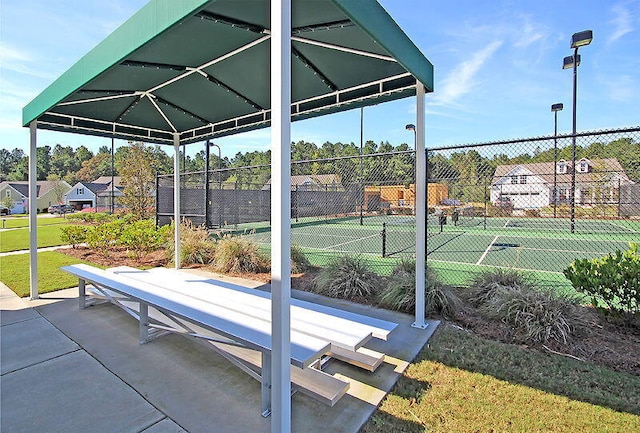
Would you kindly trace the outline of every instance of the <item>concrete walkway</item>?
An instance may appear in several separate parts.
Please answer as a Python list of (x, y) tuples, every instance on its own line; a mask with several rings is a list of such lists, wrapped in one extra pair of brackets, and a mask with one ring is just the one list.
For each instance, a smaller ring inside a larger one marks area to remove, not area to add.
[[(138, 323), (116, 306), (106, 304), (79, 310), (76, 288), (50, 293), (35, 302), (19, 298), (0, 282), (1, 328), (0, 338), (1, 408), (0, 432), (143, 432), (147, 433), (200, 432), (269, 432), (270, 420), (260, 415), (260, 384), (234, 366), (201, 342), (176, 335), (170, 335), (145, 345), (138, 345)], [(293, 296), (400, 323), (387, 342), (372, 341), (366, 347), (387, 353), (386, 362), (373, 374), (337, 361), (328, 362), (324, 371), (351, 382), (350, 392), (331, 408), (297, 392), (292, 398), (292, 426), (294, 432), (357, 432), (436, 329), (438, 322), (432, 322), (426, 331), (410, 327), (413, 317), (295, 291)]]

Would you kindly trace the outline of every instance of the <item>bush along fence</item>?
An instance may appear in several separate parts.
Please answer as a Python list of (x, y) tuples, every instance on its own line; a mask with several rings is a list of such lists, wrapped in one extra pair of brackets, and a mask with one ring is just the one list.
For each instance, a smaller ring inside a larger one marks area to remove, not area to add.
[[(533, 273), (543, 286), (572, 288), (563, 271), (577, 259), (593, 259), (629, 249), (629, 243), (640, 239), (640, 127), (632, 128), (496, 142), (427, 149), (427, 263), (442, 280), (451, 285), (467, 285), (478, 275), (487, 270), (510, 269)], [(343, 255), (361, 256), (377, 274), (390, 275), (399, 263), (415, 255), (415, 153), (409, 149), (386, 153), (368, 153), (292, 162), (291, 214), (292, 240), (313, 265), (323, 267)], [(180, 179), (181, 217), (217, 232), (219, 236), (242, 235), (268, 251), (270, 240), (270, 165), (257, 165), (182, 174)], [(159, 225), (169, 224), (173, 216), (173, 176), (158, 176), (157, 181), (157, 221)]]

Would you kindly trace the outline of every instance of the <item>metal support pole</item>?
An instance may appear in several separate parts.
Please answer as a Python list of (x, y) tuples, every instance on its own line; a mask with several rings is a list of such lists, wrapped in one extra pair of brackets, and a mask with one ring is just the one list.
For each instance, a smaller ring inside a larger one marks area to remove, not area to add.
[(425, 111), (424, 103), (425, 89), (421, 82), (417, 82), (416, 108), (417, 113), (416, 118), (415, 146), (416, 162), (416, 173), (415, 177), (416, 183), (415, 210), (416, 226), (416, 280), (415, 297), (416, 301), (415, 312), (415, 321), (411, 326), (424, 329), (428, 326), (425, 320), (425, 284), (426, 262), (426, 245), (425, 241), (426, 231), (426, 191), (427, 173), (425, 145)]
[(159, 190), (159, 175), (156, 171), (155, 192), (155, 210), (156, 208), (155, 217), (155, 226), (157, 230), (159, 223), (159, 199), (160, 195)]
[(181, 269), (181, 228), (180, 209), (181, 211), (180, 196), (181, 187), (180, 178), (180, 149), (179, 134), (174, 132), (174, 227), (174, 240), (175, 244), (174, 253), (174, 263), (175, 269)]
[(554, 174), (554, 180), (552, 197), (553, 201), (553, 217), (556, 218), (557, 216), (557, 156), (557, 110), (554, 113), (554, 168), (553, 166)]
[(114, 186), (115, 188), (114, 181), (115, 172), (114, 161), (115, 154), (114, 151), (114, 139), (112, 136), (111, 141), (111, 194), (110, 213), (113, 214), (114, 212)]
[(576, 169), (575, 165), (576, 159), (576, 147), (577, 111), (577, 78), (578, 56), (578, 47), (574, 48), (573, 69), (573, 112), (572, 159), (571, 181), (570, 200), (570, 232), (574, 234), (575, 228), (575, 199), (576, 177)]
[(210, 141), (205, 142), (205, 165), (204, 188), (204, 198), (205, 204), (204, 208), (205, 212), (205, 228), (208, 229), (210, 228), (209, 205), (210, 205), (209, 176), (210, 150)]
[(29, 198), (28, 202), (29, 216), (29, 232), (30, 272), (30, 300), (38, 299), (37, 264), (37, 172), (37, 123), (35, 120), (30, 123), (30, 141), (29, 164), (28, 172), (29, 174)]
[(360, 109), (360, 169), (360, 200), (360, 225), (363, 226), (363, 212), (364, 203), (365, 195), (364, 190), (363, 159), (363, 106)]
[(271, 269), (272, 305), (271, 399), (272, 405), (271, 432), (291, 433), (291, 373), (290, 369), (291, 345), (290, 324), (291, 274), (290, 254), (291, 240), (290, 226), (291, 204), (291, 42), (291, 0), (271, 0), (271, 150), (272, 154), (271, 175), (271, 216), (272, 224), (271, 251), (272, 265)]

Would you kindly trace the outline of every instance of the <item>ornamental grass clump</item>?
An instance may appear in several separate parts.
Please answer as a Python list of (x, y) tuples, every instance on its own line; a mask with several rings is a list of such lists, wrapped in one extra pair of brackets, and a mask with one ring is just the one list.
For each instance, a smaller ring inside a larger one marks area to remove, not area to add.
[(378, 284), (380, 277), (369, 269), (364, 259), (359, 256), (350, 256), (344, 255), (334, 259), (325, 267), (321, 271), (314, 281), (315, 292), (326, 296), (351, 300), (369, 300), (375, 297), (379, 290)]
[[(208, 231), (202, 227), (195, 226), (191, 221), (187, 220), (181, 224), (181, 260), (183, 265), (202, 264), (208, 264), (212, 262), (216, 246), (216, 242), (210, 238)], [(166, 252), (169, 260), (173, 260), (174, 255), (173, 224), (170, 229), (166, 231), (168, 240), (166, 246)]]
[(301, 273), (305, 272), (311, 268), (311, 264), (305, 255), (302, 250), (298, 245), (292, 244), (291, 247), (291, 272), (295, 274)]
[(269, 260), (259, 249), (256, 244), (242, 237), (236, 236), (226, 235), (217, 241), (212, 263), (214, 268), (220, 272), (245, 273), (258, 273), (268, 271), (270, 267)]
[(532, 277), (516, 270), (501, 268), (497, 268), (482, 273), (476, 276), (471, 280), (469, 290), (466, 297), (473, 306), (479, 307), (492, 300), (496, 294), (505, 291), (509, 291), (523, 289), (527, 290), (533, 288), (536, 283)]
[[(386, 287), (382, 291), (378, 298), (378, 304), (385, 308), (410, 313), (415, 310), (415, 261), (409, 260), (402, 260), (392, 271), (387, 281)], [(453, 317), (460, 306), (461, 302), (458, 296), (453, 292), (452, 288), (441, 282), (433, 270), (427, 265), (425, 277), (425, 304), (427, 313), (437, 313), (447, 317)]]
[(557, 294), (550, 291), (531, 289), (516, 289), (499, 291), (479, 309), (488, 317), (499, 320), (513, 327), (515, 339), (523, 342), (542, 343), (552, 340), (562, 343), (567, 343), (571, 335), (586, 330), (589, 323), (584, 311), (579, 306), (579, 298), (574, 295), (564, 294)]
[(495, 269), (484, 273), (474, 278), (468, 293), (468, 300), (486, 317), (501, 321), (511, 327), (515, 340), (528, 343), (545, 343), (552, 340), (565, 344), (573, 334), (586, 330), (590, 322), (589, 316), (580, 305), (581, 298), (577, 294), (559, 293), (539, 288), (535, 279), (512, 269)]

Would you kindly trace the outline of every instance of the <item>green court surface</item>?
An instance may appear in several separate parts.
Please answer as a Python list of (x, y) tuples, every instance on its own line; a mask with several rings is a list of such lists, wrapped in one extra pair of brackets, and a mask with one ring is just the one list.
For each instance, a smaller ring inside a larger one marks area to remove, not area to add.
[[(569, 284), (561, 272), (577, 258), (592, 258), (627, 249), (629, 242), (640, 242), (640, 221), (620, 220), (575, 220), (574, 233), (570, 233), (570, 219), (530, 218), (505, 218), (463, 217), (454, 225), (449, 217), (441, 232), (437, 217), (430, 215), (428, 221), (427, 253), (429, 264), (437, 270), (442, 278), (452, 284), (463, 284), (472, 276), (489, 267), (505, 267), (534, 272), (538, 278), (553, 286)], [(300, 246), (314, 264), (320, 265), (339, 254), (358, 254), (364, 256), (382, 274), (387, 274), (401, 258), (415, 255), (415, 218), (411, 216), (389, 215), (364, 216), (360, 226), (360, 216), (354, 215), (331, 219), (309, 219), (292, 222), (292, 243)], [(266, 248), (271, 241), (268, 222), (237, 228), (250, 239)], [(385, 254), (383, 258), (383, 237)]]

